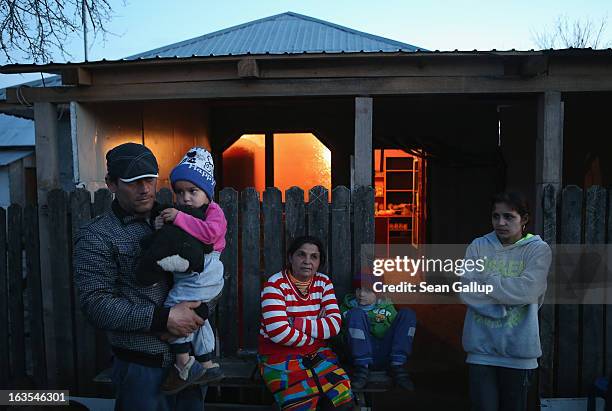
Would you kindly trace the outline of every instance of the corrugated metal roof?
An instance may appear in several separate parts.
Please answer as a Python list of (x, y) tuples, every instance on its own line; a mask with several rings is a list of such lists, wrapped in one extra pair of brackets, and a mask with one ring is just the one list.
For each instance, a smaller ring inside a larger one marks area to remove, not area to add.
[(127, 57), (126, 60), (143, 59), (160, 57), (223, 56), (233, 55), (262, 54), (340, 53), (417, 51), (419, 48), (412, 45), (362, 32), (349, 28), (292, 12), (287, 12), (281, 14), (253, 21), (198, 37)]
[(31, 146), (35, 146), (35, 135), (34, 122), (31, 120), (24, 119), (4, 114), (0, 114), (0, 147)]
[(35, 152), (31, 150), (27, 151), (23, 151), (0, 151), (0, 166), (5, 166), (30, 155)]

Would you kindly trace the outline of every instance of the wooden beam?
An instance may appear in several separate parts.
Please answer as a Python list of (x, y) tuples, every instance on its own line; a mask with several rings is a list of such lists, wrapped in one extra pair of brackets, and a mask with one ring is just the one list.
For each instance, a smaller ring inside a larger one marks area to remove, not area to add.
[[(43, 290), (52, 290), (54, 279), (52, 278), (50, 248), (52, 240), (49, 235), (50, 229), (49, 211), (47, 203), (47, 197), (50, 190), (60, 187), (58, 156), (58, 135), (57, 112), (56, 106), (50, 103), (34, 103), (35, 129), (37, 187), (38, 193), (41, 286)], [(56, 373), (56, 347), (53, 311), (53, 293), (43, 293), (43, 303), (45, 343), (49, 388), (54, 388), (58, 380)]]
[(531, 77), (544, 74), (548, 71), (549, 63), (548, 57), (540, 55), (535, 56), (528, 56), (522, 59), (520, 67), (520, 75), (527, 77)]
[(78, 67), (62, 71), (62, 85), (85, 85), (87, 86), (92, 85), (92, 75), (90, 70), (81, 67)]
[[(387, 62), (398, 59), (437, 60), (446, 59), (455, 60), (461, 58), (468, 58), (476, 61), (485, 59), (520, 57), (527, 55), (541, 55), (543, 52), (444, 52), (440, 53), (422, 52), (399, 52), (395, 53), (331, 53), (273, 54), (251, 55), (247, 58), (255, 58), (259, 61), (278, 61), (284, 63), (289, 61), (336, 60), (352, 61), (359, 59), (379, 60)], [(31, 64), (11, 64), (0, 67), (0, 73), (4, 74), (27, 73), (37, 73), (41, 72), (55, 74), (72, 67), (82, 67), (86, 69), (103, 69), (119, 67), (142, 67), (146, 69), (155, 66), (166, 66), (192, 64), (227, 62), (235, 62), (245, 58), (245, 56), (233, 56), (214, 56), (179, 58), (163, 58), (155, 59), (102, 61), (78, 63), (55, 63), (43, 65)], [(597, 58), (604, 58), (603, 53), (598, 53)], [(590, 52), (595, 56), (595, 50)]]
[(265, 133), (265, 187), (275, 187), (274, 164), (274, 134), (269, 131)]
[[(74, 172), (75, 180), (80, 183), (85, 183), (87, 189), (93, 192), (97, 190), (101, 185), (100, 170), (98, 157), (99, 157), (96, 141), (98, 141), (97, 135), (95, 114), (90, 108), (83, 104), (73, 102), (74, 122), (76, 137), (76, 144), (73, 148), (73, 152), (76, 157)], [(97, 185), (93, 186), (90, 184), (95, 181), (99, 181)]]
[(237, 67), (238, 73), (238, 77), (243, 78), (256, 78), (260, 77), (259, 67), (256, 59), (250, 58), (246, 58), (238, 61)]
[[(515, 78), (463, 77), (437, 77), (336, 78), (332, 79), (268, 79), (261, 81), (230, 80), (149, 84), (135, 84), (116, 86), (21, 88), (21, 95), (31, 102), (53, 102), (58, 103), (74, 101), (84, 102), (105, 101), (165, 100), (174, 99), (212, 99), (268, 97), (338, 96), (363, 95), (377, 96), (388, 95), (435, 94), (453, 94), (524, 93), (544, 92), (548, 90), (557, 90), (561, 92), (602, 91), (612, 91), (612, 77), (589, 76), (539, 77), (528, 79)], [(17, 88), (7, 88), (7, 103), (17, 103)]]
[(563, 103), (561, 100), (561, 93), (557, 91), (549, 91), (541, 94), (538, 98), (537, 130), (536, 151), (536, 182), (535, 231), (541, 234), (543, 227), (543, 213), (542, 202), (544, 186), (551, 184), (554, 188), (556, 192), (560, 192), (562, 185), (563, 153)]
[(372, 146), (373, 99), (370, 97), (357, 97), (355, 100), (355, 138), (354, 142), (355, 146), (355, 166), (354, 181), (355, 187), (372, 185), (372, 154), (373, 156)]

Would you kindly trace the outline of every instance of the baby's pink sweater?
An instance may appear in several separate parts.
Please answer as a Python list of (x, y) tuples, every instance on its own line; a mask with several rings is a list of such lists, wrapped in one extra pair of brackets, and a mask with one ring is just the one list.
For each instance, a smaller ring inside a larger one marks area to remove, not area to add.
[(219, 205), (215, 202), (211, 202), (208, 207), (205, 214), (205, 221), (179, 211), (174, 221), (174, 224), (200, 241), (206, 244), (212, 244), (214, 251), (222, 252), (226, 244), (225, 237), (227, 226), (227, 222), (223, 212)]

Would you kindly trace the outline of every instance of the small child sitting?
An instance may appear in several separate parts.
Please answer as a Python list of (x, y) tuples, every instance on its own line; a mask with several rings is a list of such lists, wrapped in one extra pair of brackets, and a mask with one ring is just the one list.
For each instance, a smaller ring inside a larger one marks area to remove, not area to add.
[(347, 294), (344, 299), (341, 308), (344, 319), (344, 325), (347, 331), (346, 337), (354, 367), (354, 371), (351, 377), (351, 386), (356, 389), (362, 389), (367, 385), (371, 368), (388, 368), (397, 386), (407, 390), (415, 390), (405, 365), (412, 351), (412, 345), (416, 327), (416, 316), (413, 310), (407, 308), (397, 311), (392, 303), (385, 299), (379, 299), (373, 289), (374, 278), (370, 275), (364, 274), (361, 278), (354, 280), (355, 295)]
[[(196, 147), (189, 150), (183, 159), (170, 173), (170, 180), (179, 206), (202, 210), (204, 219), (173, 208), (165, 208), (155, 220), (155, 226), (159, 229), (165, 224), (172, 224), (181, 229), (205, 245), (212, 245), (212, 251), (204, 255), (202, 272), (188, 270), (184, 272), (175, 269), (173, 273), (173, 285), (164, 304), (168, 308), (185, 301), (200, 301), (211, 310), (219, 297), (224, 286), (224, 267), (219, 257), (225, 246), (225, 238), (227, 223), (222, 209), (213, 201), (215, 181), (212, 155), (204, 148)], [(162, 392), (173, 395), (192, 384), (203, 384), (222, 378), (223, 374), (218, 364), (211, 362), (211, 355), (215, 346), (215, 338), (207, 317), (204, 324), (195, 332), (186, 337), (181, 337), (170, 341), (171, 351), (176, 354), (176, 360), (161, 388)], [(165, 260), (157, 262), (164, 268)], [(195, 357), (190, 355), (192, 348)]]

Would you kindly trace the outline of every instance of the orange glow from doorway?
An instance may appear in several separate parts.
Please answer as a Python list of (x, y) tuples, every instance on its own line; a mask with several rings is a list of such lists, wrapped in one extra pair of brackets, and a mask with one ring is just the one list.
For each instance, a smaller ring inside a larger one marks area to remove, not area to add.
[(281, 190), (284, 199), (286, 190), (293, 186), (301, 187), (305, 192), (305, 199), (308, 199), (307, 191), (315, 186), (320, 185), (328, 189), (331, 197), (331, 151), (324, 145), (311, 133), (294, 133), (290, 134), (274, 134), (274, 185)]
[(324, 145), (311, 133), (279, 133), (273, 135), (273, 159), (266, 159), (265, 135), (261, 134), (243, 135), (223, 153), (223, 185), (241, 191), (248, 187), (254, 187), (260, 194), (260, 199), (263, 199), (263, 192), (266, 186), (266, 160), (274, 162), (274, 184), (282, 193), (283, 202), (285, 198), (285, 191), (293, 186), (297, 186), (305, 190), (305, 199), (308, 199), (308, 190), (315, 186), (320, 185), (331, 191), (331, 151)]
[(262, 195), (265, 188), (265, 135), (261, 134), (245, 134), (228, 148), (223, 154), (223, 182), (224, 187), (231, 187), (239, 191), (241, 191), (248, 187), (254, 187), (260, 194), (260, 199), (262, 199)]

